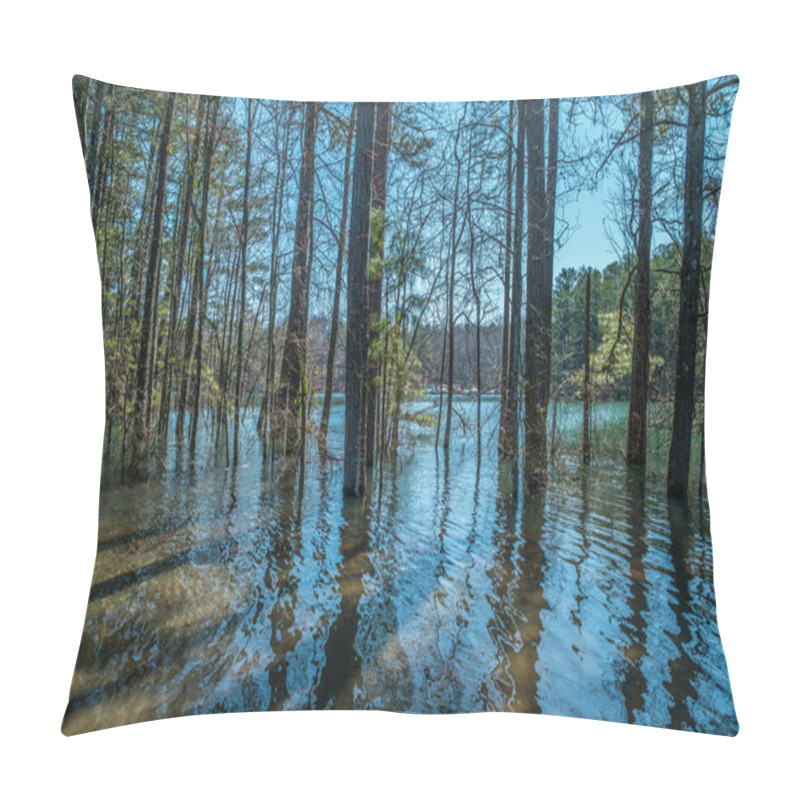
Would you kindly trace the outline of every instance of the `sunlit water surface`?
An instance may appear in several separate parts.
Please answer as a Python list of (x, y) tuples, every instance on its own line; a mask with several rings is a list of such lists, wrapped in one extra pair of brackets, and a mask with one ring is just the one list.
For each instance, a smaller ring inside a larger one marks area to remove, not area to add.
[[(303, 482), (263, 462), (248, 421), (242, 466), (237, 470), (206, 464), (194, 476), (177, 467), (173, 447), (166, 476), (145, 485), (102, 490), (98, 555), (64, 730), (71, 733), (178, 715), (273, 709), (349, 708), (434, 713), (512, 710), (626, 722), (733, 735), (738, 728), (716, 619), (707, 503), (694, 496), (687, 509), (667, 503), (663, 481), (636, 475), (603, 456), (587, 471), (568, 458), (558, 460), (544, 503), (517, 503), (498, 487), (495, 399), (483, 399), (483, 453), (478, 460), (474, 433), (475, 401), (462, 398), (449, 457), (433, 448), (433, 432), (408, 422), (403, 428), (403, 445), (373, 481), (365, 504), (341, 499), (343, 405), (334, 404), (327, 460), (310, 443)], [(613, 405), (595, 410), (595, 433), (624, 424), (624, 409)], [(566, 409), (564, 426), (579, 429), (580, 415)]]

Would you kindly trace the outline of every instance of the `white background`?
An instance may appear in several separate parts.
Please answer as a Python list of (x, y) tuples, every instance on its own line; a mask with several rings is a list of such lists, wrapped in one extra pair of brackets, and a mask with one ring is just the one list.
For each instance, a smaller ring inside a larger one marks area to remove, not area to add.
[[(409, 797), (596, 796), (787, 796), (796, 791), (797, 660), (797, 426), (798, 142), (796, 25), (778, 2), (763, 0), (740, 12), (732, 2), (485, 2), (261, 3), (75, 2), (12, 4), (3, 11), (2, 159), (0, 277), (2, 562), (2, 783), (12, 797), (233, 797), (247, 790), (260, 795)], [(177, 91), (297, 99), (490, 99), (632, 92), (734, 73), (740, 75), (719, 216), (712, 288), (707, 394), (708, 474), (720, 625), (742, 731), (733, 739), (584, 721), (498, 714), (432, 718), (349, 712), (225, 715), (148, 723), (65, 739), (59, 732), (82, 625), (94, 557), (103, 414), (103, 371), (98, 274), (69, 81), (75, 72), (122, 84)]]

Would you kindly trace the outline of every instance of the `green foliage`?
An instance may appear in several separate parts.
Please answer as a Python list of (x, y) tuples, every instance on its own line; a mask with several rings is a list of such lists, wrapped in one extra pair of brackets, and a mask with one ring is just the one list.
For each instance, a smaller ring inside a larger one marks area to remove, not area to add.
[[(594, 397), (608, 399), (628, 399), (632, 356), (634, 289), (633, 263), (614, 261), (602, 270), (593, 272), (590, 323), (590, 363)], [(650, 399), (669, 400), (674, 390), (681, 261), (681, 248), (673, 243), (658, 249), (651, 259), (650, 277), (651, 293)], [(553, 372), (558, 382), (559, 394), (566, 399), (579, 397), (582, 385), (585, 271), (567, 267), (555, 277), (553, 304)], [(704, 323), (698, 326), (698, 377), (702, 377), (706, 337)], [(714, 240), (704, 239), (701, 264), (706, 272), (710, 266)], [(705, 272), (702, 277), (701, 314), (705, 312), (708, 278)], [(701, 393), (703, 383), (697, 383)]]
[(382, 277), (384, 272), (384, 240), (386, 224), (386, 217), (384, 209), (372, 209), (370, 217), (370, 257), (368, 267), (368, 276), (371, 281)]

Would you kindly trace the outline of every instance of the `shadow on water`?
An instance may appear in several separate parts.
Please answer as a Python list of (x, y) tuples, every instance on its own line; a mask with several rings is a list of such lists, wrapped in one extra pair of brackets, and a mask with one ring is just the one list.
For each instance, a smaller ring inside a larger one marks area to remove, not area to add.
[(356, 650), (356, 635), (359, 623), (358, 610), (364, 591), (364, 576), (371, 571), (369, 535), (370, 513), (368, 502), (345, 498), (342, 509), (344, 523), (341, 527), (339, 549), (341, 560), (336, 580), (340, 602), (340, 608), (330, 629), (325, 649), (325, 662), (315, 691), (317, 708), (350, 709), (354, 708), (354, 699), (361, 684), (361, 659)]
[[(308, 456), (297, 463), (262, 457), (255, 434), (243, 438), (243, 456), (237, 469), (214, 469), (199, 458), (194, 470), (174, 447), (173, 469), (160, 480), (136, 486), (108, 486), (102, 491), (97, 562), (63, 731), (73, 733), (176, 715), (276, 709), (368, 708), (425, 713), (496, 710), (567, 715), (731, 734), (738, 729), (716, 622), (706, 501), (702, 496), (687, 508), (666, 502), (661, 483), (600, 458), (588, 469), (566, 459), (552, 474), (546, 497), (524, 498), (496, 459), (496, 438), (484, 434), (481, 458), (469, 424), (460, 429), (447, 452), (434, 448), (430, 431), (409, 426), (399, 450), (384, 454), (364, 501), (342, 500), (342, 406), (333, 404), (327, 457)], [(468, 422), (471, 405), (466, 400), (458, 413)]]
[(694, 729), (689, 704), (698, 697), (695, 685), (697, 669), (689, 651), (694, 637), (690, 622), (692, 596), (688, 560), (694, 537), (689, 521), (689, 510), (686, 503), (671, 498), (668, 502), (668, 516), (670, 531), (669, 555), (673, 571), (673, 594), (670, 608), (674, 614), (677, 631), (669, 635), (678, 652), (669, 662), (669, 680), (664, 684), (674, 699), (670, 711), (670, 727), (680, 729)]
[(626, 476), (626, 486), (628, 497), (628, 527), (630, 539), (629, 556), (629, 590), (627, 604), (629, 611), (621, 622), (621, 631), (628, 642), (623, 650), (624, 662), (621, 688), (624, 698), (628, 723), (636, 723), (643, 710), (648, 685), (642, 669), (642, 662), (647, 656), (647, 631), (645, 615), (648, 610), (645, 562), (647, 551), (645, 520), (645, 476), (641, 468), (629, 467)]

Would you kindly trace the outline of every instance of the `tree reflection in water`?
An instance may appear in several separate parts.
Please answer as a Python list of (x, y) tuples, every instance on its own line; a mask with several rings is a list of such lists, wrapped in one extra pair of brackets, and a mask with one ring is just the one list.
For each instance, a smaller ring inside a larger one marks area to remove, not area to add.
[(522, 499), (499, 474), (490, 436), (485, 438), (482, 460), (467, 435), (443, 455), (423, 436), (381, 461), (382, 476), (361, 501), (343, 500), (335, 413), (326, 457), (311, 456), (296, 470), (279, 461), (249, 466), (246, 449), (238, 470), (173, 471), (156, 485), (106, 488), (101, 498), (101, 531), (92, 590), (64, 730), (69, 733), (176, 715), (265, 709), (364, 708), (433, 713), (496, 710), (568, 715), (732, 734), (736, 721), (716, 622), (705, 499), (693, 499), (689, 507), (666, 503), (660, 483), (598, 459), (589, 469), (570, 463), (552, 477), (545, 497)]

